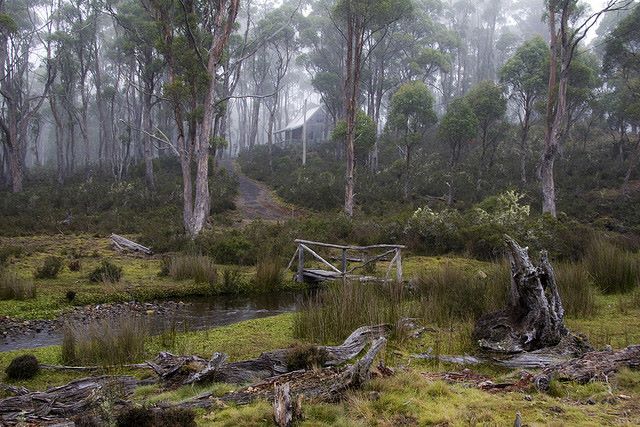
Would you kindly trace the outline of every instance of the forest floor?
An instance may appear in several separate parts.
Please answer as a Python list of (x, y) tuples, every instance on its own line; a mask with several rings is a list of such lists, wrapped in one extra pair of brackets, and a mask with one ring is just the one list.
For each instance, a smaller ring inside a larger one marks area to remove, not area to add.
[(238, 215), (244, 223), (256, 220), (275, 221), (288, 219), (297, 217), (301, 215), (302, 211), (295, 207), (288, 205), (277, 197), (273, 191), (264, 184), (252, 179), (248, 177), (230, 160), (221, 160), (219, 164), (237, 178), (239, 186), (236, 201), (236, 208)]

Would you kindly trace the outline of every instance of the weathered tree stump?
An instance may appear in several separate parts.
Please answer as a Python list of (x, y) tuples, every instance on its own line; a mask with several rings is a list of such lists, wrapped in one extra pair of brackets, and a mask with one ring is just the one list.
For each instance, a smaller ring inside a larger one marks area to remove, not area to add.
[(298, 395), (296, 400), (292, 399), (290, 388), (290, 383), (288, 381), (282, 385), (278, 383), (274, 384), (274, 399), (273, 403), (274, 413), (274, 420), (277, 426), (282, 427), (291, 427), (295, 421), (302, 418), (301, 401), (302, 403), (302, 395)]
[(570, 334), (564, 323), (564, 309), (559, 294), (553, 269), (548, 259), (546, 251), (542, 251), (538, 265), (534, 265), (530, 259), (527, 248), (520, 247), (510, 236), (505, 236), (511, 267), (511, 283), (509, 304), (505, 309), (481, 317), (476, 323), (473, 335), (482, 349), (498, 353), (512, 354), (543, 349), (556, 346), (562, 342), (567, 347), (567, 352), (576, 356), (589, 347), (579, 342), (581, 339)]

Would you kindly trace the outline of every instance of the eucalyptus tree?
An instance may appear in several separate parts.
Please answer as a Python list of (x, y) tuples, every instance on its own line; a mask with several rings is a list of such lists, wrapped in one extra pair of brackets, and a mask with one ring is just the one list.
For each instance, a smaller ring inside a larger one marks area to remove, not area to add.
[(547, 17), (550, 39), (550, 54), (546, 112), (546, 123), (543, 152), (541, 157), (539, 170), (541, 182), (541, 189), (543, 202), (542, 211), (554, 217), (557, 215), (556, 200), (556, 186), (554, 174), (554, 167), (563, 134), (567, 129), (568, 108), (567, 97), (570, 82), (571, 66), (580, 43), (584, 40), (588, 33), (605, 13), (623, 9), (632, 4), (634, 0), (607, 0), (602, 8), (592, 13), (587, 12), (584, 6), (577, 0), (546, 0)]
[(153, 166), (154, 148), (153, 136), (154, 132), (153, 115), (154, 106), (162, 99), (156, 94), (164, 68), (164, 62), (155, 46), (160, 36), (158, 25), (148, 13), (149, 3), (135, 0), (125, 0), (117, 4), (117, 8), (110, 7), (110, 11), (116, 23), (124, 30), (120, 37), (121, 49), (129, 54), (135, 62), (135, 72), (138, 80), (141, 84), (135, 88), (140, 95), (141, 102), (140, 123), (142, 150), (145, 167), (145, 179), (148, 187), (153, 189), (155, 185)]
[(640, 43), (640, 6), (635, 6), (629, 15), (620, 21), (610, 35), (606, 38), (604, 62), (604, 70), (607, 76), (611, 78), (615, 109), (615, 115), (621, 123), (619, 129), (623, 142), (628, 130), (635, 131), (635, 140), (629, 144), (631, 148), (626, 172), (623, 179), (622, 190), (623, 194), (628, 195), (629, 182), (634, 171), (640, 162), (640, 109), (640, 54), (637, 48)]
[(405, 163), (404, 180), (404, 195), (405, 201), (409, 198), (411, 175), (411, 155), (414, 149), (425, 141), (425, 137), (428, 130), (437, 123), (437, 117), (434, 108), (434, 98), (424, 82), (418, 81), (413, 81), (404, 84), (395, 92), (391, 99), (389, 116), (387, 125), (390, 131), (396, 138), (403, 151)]
[(449, 189), (447, 200), (449, 205), (453, 204), (454, 198), (454, 181), (458, 166), (463, 154), (465, 147), (477, 134), (479, 123), (480, 123), (473, 110), (466, 98), (455, 98), (449, 105), (445, 114), (441, 120), (438, 127), (438, 139), (447, 145), (449, 149), (449, 181), (447, 185)]
[[(7, 156), (12, 192), (19, 192), (23, 190), (24, 165), (28, 144), (28, 133), (30, 122), (40, 109), (47, 97), (54, 75), (54, 71), (51, 66), (52, 45), (48, 36), (53, 31), (50, 18), (53, 8), (51, 4), (40, 4), (36, 1), (15, 2), (0, 0), (0, 95), (2, 102), (0, 109), (0, 123), (1, 139)], [(40, 10), (41, 14), (45, 16), (45, 22), (41, 21), (36, 9)]]
[(411, 0), (385, 0), (373, 2), (365, 0), (338, 0), (333, 11), (333, 18), (346, 45), (345, 55), (344, 94), (344, 113), (346, 124), (345, 153), (346, 160), (344, 212), (351, 217), (354, 211), (355, 166), (355, 133), (363, 62), (371, 51), (365, 53), (365, 46), (369, 40), (392, 24), (411, 12)]
[(520, 125), (520, 177), (522, 184), (527, 184), (528, 177), (526, 165), (529, 157), (529, 135), (533, 117), (536, 111), (535, 106), (537, 101), (543, 97), (546, 89), (545, 82), (548, 71), (546, 67), (549, 59), (549, 50), (545, 41), (540, 35), (527, 41), (518, 48), (516, 52), (504, 65), (500, 71), (500, 79), (507, 87), (509, 91), (509, 98), (516, 108)]
[(271, 162), (271, 154), (276, 116), (280, 107), (284, 81), (298, 47), (296, 24), (298, 12), (296, 5), (284, 5), (269, 12), (258, 24), (257, 37), (266, 41), (265, 46), (267, 61), (267, 78), (265, 84), (267, 92), (265, 102), (268, 112), (267, 135), (267, 142), (269, 150), (269, 162)]
[(217, 96), (217, 77), (240, 6), (240, 0), (202, 0), (190, 2), (171, 0), (149, 0), (149, 9), (160, 30), (160, 50), (167, 65), (167, 81), (163, 92), (172, 105), (176, 132), (175, 152), (180, 159), (183, 182), (183, 221), (186, 233), (194, 239), (205, 226), (210, 211), (209, 170), (209, 154), (213, 137), (213, 125), (219, 100)]

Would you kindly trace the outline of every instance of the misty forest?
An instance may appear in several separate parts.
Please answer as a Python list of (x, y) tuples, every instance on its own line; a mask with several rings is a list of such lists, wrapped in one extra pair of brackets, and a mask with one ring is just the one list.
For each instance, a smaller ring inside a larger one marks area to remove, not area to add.
[(621, 0), (0, 0), (0, 426), (117, 426), (561, 426), (640, 425), (640, 1)]

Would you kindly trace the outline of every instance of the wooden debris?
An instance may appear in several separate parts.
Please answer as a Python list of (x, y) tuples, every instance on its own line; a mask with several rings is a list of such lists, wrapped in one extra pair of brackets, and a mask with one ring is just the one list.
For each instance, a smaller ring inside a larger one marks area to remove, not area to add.
[[(22, 388), (14, 388), (17, 395), (0, 400), (0, 424), (9, 425), (26, 422), (31, 423), (40, 423), (58, 421), (66, 419), (97, 407), (106, 397), (112, 401), (114, 397), (124, 399), (130, 396), (139, 382), (134, 378), (129, 376), (99, 376), (79, 379), (62, 386), (51, 388), (44, 392), (34, 391), (28, 391)], [(120, 404), (116, 400), (116, 407)]]
[(550, 366), (534, 377), (534, 382), (537, 388), (542, 391), (548, 390), (552, 379), (556, 379), (562, 381), (575, 381), (580, 383), (584, 383), (594, 380), (607, 380), (609, 376), (618, 372), (621, 368), (640, 369), (640, 345), (634, 345), (618, 351), (606, 350), (608, 351), (595, 351), (587, 353), (580, 357), (555, 365)]
[[(289, 372), (287, 364), (291, 349), (280, 349), (262, 353), (257, 359), (226, 363), (227, 356), (221, 353), (215, 353), (209, 361), (197, 356), (177, 356), (167, 352), (160, 353), (153, 361), (147, 363), (158, 375), (165, 382), (175, 386), (212, 381), (239, 384), (258, 381), (267, 378)], [(387, 325), (361, 327), (356, 330), (339, 346), (318, 346), (318, 350), (326, 356), (324, 367), (339, 365), (350, 360), (359, 354), (372, 339), (385, 335), (391, 328)]]
[(333, 366), (315, 370), (302, 370), (290, 372), (272, 377), (234, 392), (228, 393), (216, 399), (210, 391), (180, 404), (177, 406), (191, 408), (209, 408), (226, 403), (247, 404), (259, 399), (274, 401), (275, 397), (275, 385), (289, 383), (291, 395), (302, 396), (306, 399), (321, 402), (335, 402), (341, 400), (347, 390), (361, 387), (369, 378), (372, 363), (386, 343), (386, 338), (381, 337), (375, 340), (365, 355), (356, 364), (341, 368)]
[(277, 426), (282, 427), (291, 427), (294, 423), (296, 421), (302, 418), (301, 401), (302, 403), (302, 395), (298, 395), (297, 399), (293, 400), (290, 391), (290, 383), (288, 382), (282, 385), (278, 384), (279, 383), (274, 384), (274, 399), (273, 403), (274, 413), (274, 420)]
[(115, 234), (111, 234), (111, 241), (112, 245), (116, 250), (124, 252), (128, 251), (142, 253), (146, 255), (152, 255), (153, 253), (151, 249), (128, 239), (122, 236)]

